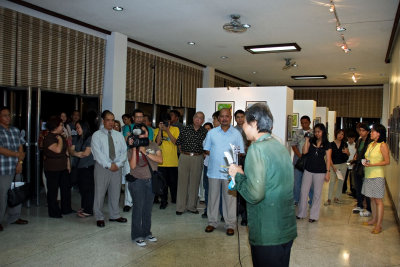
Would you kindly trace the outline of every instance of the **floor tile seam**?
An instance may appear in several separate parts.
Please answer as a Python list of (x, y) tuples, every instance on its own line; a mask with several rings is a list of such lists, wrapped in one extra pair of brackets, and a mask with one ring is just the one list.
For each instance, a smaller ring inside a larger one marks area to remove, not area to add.
[[(132, 266), (130, 265), (136, 261), (141, 260), (141, 259), (149, 254), (154, 252), (164, 247), (173, 242), (175, 241), (173, 240), (172, 240), (165, 242), (158, 246), (153, 248), (145, 253), (139, 257), (131, 261), (130, 260), (127, 264), (120, 266), (123, 267)], [(144, 249), (148, 248), (147, 245)]]

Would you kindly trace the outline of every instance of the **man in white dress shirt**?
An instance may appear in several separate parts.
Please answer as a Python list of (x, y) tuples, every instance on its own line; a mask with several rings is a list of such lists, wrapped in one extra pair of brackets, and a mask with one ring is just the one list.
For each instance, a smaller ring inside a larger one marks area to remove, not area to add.
[(113, 130), (114, 122), (114, 115), (110, 110), (105, 110), (102, 114), (104, 128), (97, 131), (93, 134), (91, 146), (93, 156), (96, 162), (94, 171), (95, 189), (94, 206), (93, 208), (98, 227), (105, 227), (104, 216), (102, 212), (105, 194), (108, 190), (109, 221), (114, 221), (122, 223), (126, 223), (127, 219), (120, 216), (119, 205), (119, 201), (121, 189), (121, 181), (122, 169), (127, 158), (127, 148), (125, 140), (123, 136), (120, 132)]

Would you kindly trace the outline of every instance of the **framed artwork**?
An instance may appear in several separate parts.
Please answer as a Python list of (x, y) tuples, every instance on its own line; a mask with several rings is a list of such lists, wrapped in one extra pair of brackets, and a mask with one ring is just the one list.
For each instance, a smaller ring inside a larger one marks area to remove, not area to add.
[(253, 105), (258, 103), (267, 104), (267, 101), (246, 101), (246, 109), (252, 106)]
[(288, 115), (287, 118), (287, 141), (292, 141), (293, 135), (293, 129), (292, 131), (293, 125), (292, 127), (293, 121), (293, 115)]
[(293, 113), (292, 118), (292, 127), (294, 128), (298, 128), (299, 126), (299, 113)]
[(315, 126), (317, 124), (321, 123), (321, 117), (316, 117), (314, 120), (313, 125)]
[(234, 101), (215, 101), (215, 111), (218, 111), (225, 108), (229, 109), (231, 113), (232, 119), (232, 126), (234, 122)]

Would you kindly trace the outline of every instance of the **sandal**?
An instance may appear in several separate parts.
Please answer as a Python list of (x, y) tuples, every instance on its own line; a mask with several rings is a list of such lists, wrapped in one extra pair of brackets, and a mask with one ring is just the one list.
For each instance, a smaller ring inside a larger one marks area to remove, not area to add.
[(374, 226), (377, 224), (375, 223), (371, 224), (367, 222), (363, 222), (362, 225), (367, 226)]
[(77, 212), (77, 216), (81, 218), (85, 218), (88, 216), (86, 216), (81, 212)]
[(370, 232), (373, 234), (378, 234), (382, 232), (382, 228), (377, 228), (379, 229), (375, 228)]
[(344, 203), (340, 200), (336, 198), (334, 199), (334, 203), (338, 204), (342, 204)]

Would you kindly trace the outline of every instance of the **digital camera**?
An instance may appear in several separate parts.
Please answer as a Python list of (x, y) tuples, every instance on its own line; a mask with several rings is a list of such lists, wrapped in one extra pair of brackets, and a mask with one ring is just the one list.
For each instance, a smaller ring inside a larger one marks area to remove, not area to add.
[(149, 139), (147, 138), (139, 138), (139, 136), (145, 134), (145, 132), (140, 128), (142, 127), (146, 127), (142, 125), (135, 125), (134, 129), (131, 131), (131, 135), (128, 136), (127, 141), (127, 146), (130, 148), (139, 147), (143, 146), (144, 147), (149, 145)]

